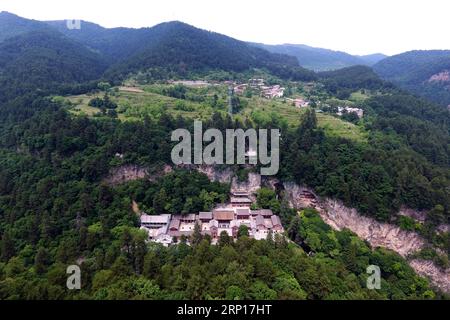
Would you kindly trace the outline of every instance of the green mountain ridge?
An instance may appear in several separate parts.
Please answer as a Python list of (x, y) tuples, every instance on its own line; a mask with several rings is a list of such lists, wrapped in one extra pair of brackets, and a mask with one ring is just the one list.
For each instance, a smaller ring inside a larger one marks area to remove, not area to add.
[(51, 90), (57, 87), (98, 79), (106, 69), (106, 65), (101, 56), (78, 43), (53, 30), (47, 30), (33, 31), (9, 38), (0, 43), (0, 101), (26, 92), (38, 90), (44, 91)]
[(51, 29), (46, 23), (39, 21), (27, 19), (23, 18), (11, 13), (4, 11), (0, 12), (0, 42), (5, 40), (28, 32), (37, 31), (47, 31)]
[(445, 106), (450, 105), (450, 81), (430, 81), (431, 77), (442, 72), (450, 71), (450, 50), (416, 50), (389, 57), (379, 62), (373, 66), (376, 73), (384, 79), (392, 82), (399, 86), (416, 94), (427, 98), (440, 104)]
[(117, 66), (114, 71), (119, 73), (134, 72), (142, 68), (159, 67), (165, 67), (176, 73), (183, 74), (191, 70), (203, 71), (214, 70), (220, 70), (236, 72), (244, 72), (254, 68), (265, 69), (282, 78), (301, 80), (315, 79), (315, 75), (311, 72), (300, 67), (295, 58), (287, 55), (270, 53), (268, 51), (250, 46), (246, 43), (220, 34), (199, 29), (181, 22), (170, 22), (157, 25), (152, 28), (152, 40), (146, 48), (123, 63)]
[(106, 56), (112, 63), (112, 67), (108, 75), (115, 77), (119, 74), (133, 73), (141, 69), (156, 67), (167, 68), (171, 71), (184, 73), (190, 70), (206, 70), (217, 69), (227, 71), (239, 72), (254, 68), (265, 68), (277, 75), (284, 77), (315, 78), (312, 73), (301, 68), (295, 58), (287, 55), (275, 54), (248, 45), (244, 42), (213, 32), (202, 30), (178, 21), (162, 23), (150, 28), (133, 29), (127, 28), (119, 28), (107, 29), (91, 23), (83, 22), (80, 30), (70, 30), (66, 28), (64, 21), (52, 21), (48, 23), (67, 36), (80, 42)]
[[(185, 214), (211, 210), (230, 198), (230, 185), (210, 181), (207, 175), (181, 167), (161, 176), (167, 166), (173, 166), (171, 133), (178, 127), (193, 131), (193, 116), (208, 108), (202, 127), (224, 131), (228, 129), (275, 128), (280, 129), (280, 170), (274, 178), (310, 188), (319, 196), (333, 198), (363, 215), (421, 235), (430, 246), (414, 255), (443, 270), (449, 267), (450, 233), (439, 231), (440, 225), (450, 223), (450, 134), (450, 112), (427, 100), (413, 96), (379, 77), (370, 66), (358, 65), (317, 73), (303, 68), (296, 57), (268, 51), (217, 33), (205, 31), (177, 21), (140, 29), (119, 28), (109, 29), (83, 21), (80, 30), (68, 30), (63, 20), (36, 24), (3, 12), (0, 21), (10, 29), (0, 29), (0, 119), (0, 299), (95, 299), (99, 300), (154, 299), (270, 299), (353, 300), (364, 299), (449, 299), (448, 294), (442, 292), (409, 265), (407, 259), (392, 251), (373, 247), (346, 229), (337, 232), (324, 222), (314, 208), (290, 208), (287, 193), (261, 187), (253, 205), (258, 209), (269, 209), (279, 216), (285, 230), (284, 236), (257, 240), (248, 238), (248, 229), (240, 228), (236, 240), (222, 232), (215, 246), (196, 226), (192, 236), (168, 247), (148, 241), (148, 235), (140, 227), (139, 213), (158, 214)], [(218, 81), (202, 88), (168, 81), (182, 77), (189, 81), (209, 71), (245, 78), (254, 69), (265, 70), (267, 84), (278, 84), (286, 88), (284, 98), (266, 99), (253, 87), (229, 99), (229, 81)], [(130, 166), (144, 168), (153, 179), (126, 179), (120, 184), (107, 183), (110, 175)], [(78, 264), (82, 271), (82, 290), (67, 290), (67, 266)], [(369, 265), (379, 266), (381, 273), (381, 290), (370, 290), (367, 285)], [(424, 213), (425, 220), (421, 222), (396, 214), (404, 206)], [(365, 113), (361, 119), (356, 113), (338, 115), (332, 110), (347, 105), (359, 108)], [(228, 167), (243, 181), (253, 169), (237, 165)], [(125, 89), (122, 81), (140, 72), (148, 72), (149, 81), (135, 77)], [(343, 127), (362, 136), (358, 140), (342, 135)], [(309, 107), (296, 108), (294, 99), (309, 100)], [(376, 55), (357, 58), (373, 61), (381, 57)], [(236, 107), (231, 115), (227, 108), (230, 102)], [(331, 122), (343, 125), (333, 132)], [(325, 116), (329, 123), (319, 125)]]
[(265, 49), (271, 52), (287, 54), (297, 58), (301, 66), (314, 71), (328, 71), (356, 65), (366, 65), (370, 66), (387, 57), (383, 54), (379, 53), (369, 55), (357, 56), (351, 55), (345, 52), (313, 47), (301, 44), (291, 44), (269, 45), (258, 43), (253, 43), (251, 44)]
[(117, 62), (133, 55), (143, 49), (151, 40), (151, 28), (131, 29), (133, 28), (114, 28), (108, 29), (94, 23), (81, 20), (81, 29), (71, 29), (67, 28), (65, 19), (56, 21), (46, 21), (46, 23), (68, 37), (81, 43), (103, 55), (111, 63)]
[(0, 101), (13, 97), (16, 93), (33, 90), (51, 90), (56, 86), (70, 85), (79, 82), (103, 78), (112, 81), (120, 82), (131, 74), (154, 68), (164, 74), (177, 74), (182, 77), (194, 73), (207, 72), (213, 70), (229, 72), (241, 72), (254, 69), (264, 69), (280, 77), (309, 80), (315, 79), (315, 74), (308, 70), (301, 68), (295, 58), (290, 56), (270, 53), (268, 51), (250, 46), (244, 42), (216, 33), (205, 31), (177, 21), (159, 24), (151, 28), (132, 29), (128, 28), (107, 29), (95, 24), (83, 21), (81, 29), (68, 29), (65, 21), (41, 22), (22, 18), (3, 11), (0, 15), (0, 25), (6, 26), (0, 32), (0, 71), (1, 81), (4, 85), (0, 97)]

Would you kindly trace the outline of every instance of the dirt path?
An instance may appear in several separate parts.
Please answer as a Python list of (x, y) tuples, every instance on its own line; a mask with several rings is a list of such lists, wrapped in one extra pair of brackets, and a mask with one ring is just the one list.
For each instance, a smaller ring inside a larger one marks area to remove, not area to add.
[(137, 87), (119, 87), (119, 91), (135, 93), (143, 93), (145, 92), (141, 89)]

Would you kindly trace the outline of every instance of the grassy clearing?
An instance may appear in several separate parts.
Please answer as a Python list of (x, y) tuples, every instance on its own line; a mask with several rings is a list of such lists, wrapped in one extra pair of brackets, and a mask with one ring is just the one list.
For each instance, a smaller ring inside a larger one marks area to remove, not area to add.
[(80, 95), (76, 96), (70, 96), (65, 99), (70, 102), (73, 106), (68, 110), (72, 113), (78, 115), (94, 116), (97, 113), (101, 111), (97, 108), (92, 107), (88, 105), (89, 101), (95, 97), (101, 95), (94, 95), (90, 96), (86, 95)]
[[(290, 103), (284, 102), (284, 99), (272, 100), (263, 99), (258, 97), (249, 99), (249, 106), (241, 112), (247, 117), (255, 117), (255, 113), (262, 110), (262, 114), (279, 116), (284, 119), (289, 126), (292, 127), (298, 126), (300, 122), (301, 116), (305, 111), (305, 108), (297, 108)], [(319, 127), (323, 128), (326, 134), (332, 136), (338, 136), (357, 141), (362, 142), (366, 141), (366, 136), (362, 129), (358, 126), (349, 122), (344, 121), (331, 115), (322, 113), (316, 113)]]
[(371, 97), (371, 95), (365, 92), (358, 91), (351, 93), (349, 100), (350, 100), (357, 103), (363, 102)]
[[(189, 97), (194, 100), (198, 98), (199, 102), (169, 97), (161, 94), (165, 86), (159, 85), (137, 87), (141, 90), (119, 90), (110, 97), (118, 106), (117, 111), (120, 121), (138, 121), (144, 117), (159, 118), (163, 113), (168, 113), (175, 117), (180, 116), (190, 119), (209, 119), (216, 110), (227, 112), (227, 86), (210, 86), (189, 90)], [(245, 108), (234, 117), (242, 120), (246, 118), (257, 119), (262, 123), (269, 121), (271, 117), (276, 117), (291, 127), (297, 126), (300, 122), (301, 116), (306, 109), (296, 107), (282, 99), (269, 100), (256, 96), (249, 98), (238, 96)], [(317, 113), (318, 125), (324, 129), (327, 135), (338, 136), (362, 142), (367, 140), (363, 130), (358, 126), (327, 114)], [(82, 115), (93, 116), (99, 113), (100, 109), (88, 106), (90, 100), (96, 97), (102, 97), (103, 93), (93, 95), (85, 95), (71, 96), (64, 98), (71, 102), (70, 112), (76, 115)], [(218, 105), (213, 108), (210, 103), (215, 94), (218, 98)]]
[(367, 142), (367, 136), (365, 132), (358, 126), (349, 122), (344, 121), (340, 119), (330, 115), (321, 113), (317, 113), (318, 123), (319, 127), (323, 128), (327, 135), (332, 136), (341, 137), (360, 142)]
[[(193, 119), (205, 119), (210, 118), (214, 111), (212, 107), (206, 104), (173, 98), (146, 91), (139, 92), (120, 91), (109, 97), (118, 105), (117, 111), (119, 120), (136, 120), (141, 119), (145, 116), (149, 116), (153, 118), (158, 118), (164, 113), (169, 113), (175, 117), (181, 116)], [(102, 97), (104, 94), (96, 94), (94, 95), (86, 95), (70, 96), (66, 98), (72, 105), (69, 111), (76, 115), (82, 115), (93, 116), (101, 111), (100, 109), (92, 107), (88, 105), (90, 100), (96, 97)]]

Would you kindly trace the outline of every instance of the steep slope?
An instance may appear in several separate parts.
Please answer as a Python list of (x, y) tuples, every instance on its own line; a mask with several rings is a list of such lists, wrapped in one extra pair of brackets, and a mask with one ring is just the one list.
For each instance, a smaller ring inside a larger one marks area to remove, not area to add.
[(85, 21), (81, 21), (81, 29), (67, 29), (65, 21), (47, 21), (46, 23), (54, 28), (68, 37), (77, 41), (98, 52), (106, 58), (111, 63), (127, 58), (135, 54), (145, 48), (152, 39), (152, 32), (151, 28), (132, 29), (133, 28), (113, 28), (109, 29), (93, 23)]
[(359, 66), (361, 65), (338, 69), (340, 70), (322, 72), (318, 74), (324, 84), (326, 89), (331, 93), (342, 99), (347, 99), (350, 95), (350, 94), (356, 90), (363, 89), (378, 90), (383, 88), (387, 89), (393, 86), (391, 84), (384, 81), (368, 66)]
[(39, 21), (26, 19), (5, 11), (1, 11), (0, 14), (0, 42), (5, 40), (28, 32), (37, 31), (50, 30), (50, 27), (44, 23)]
[(285, 191), (290, 203), (294, 208), (315, 207), (324, 221), (334, 229), (337, 230), (349, 229), (361, 238), (370, 243), (372, 248), (383, 247), (395, 251), (407, 260), (411, 267), (419, 274), (429, 278), (433, 285), (446, 292), (450, 292), (450, 268), (445, 268), (439, 267), (432, 261), (407, 258), (427, 246), (426, 241), (417, 233), (410, 231), (401, 230), (398, 226), (387, 223), (382, 223), (367, 217), (360, 215), (355, 209), (347, 207), (340, 202), (329, 198), (315, 199), (313, 205), (310, 198), (306, 198), (302, 195), (305, 191), (309, 194), (314, 194), (313, 190), (296, 185), (292, 183), (284, 183)]
[(310, 80), (316, 77), (311, 71), (301, 68), (295, 58), (286, 55), (274, 54), (260, 48), (256, 48), (245, 43), (220, 34), (199, 29), (181, 22), (169, 22), (160, 24), (152, 28), (145, 38), (147, 46), (139, 53), (114, 68), (110, 73), (115, 77), (125, 76), (130, 73), (156, 67), (181, 75), (186, 75), (190, 72), (203, 72), (211, 70), (219, 70), (241, 72), (257, 68), (263, 68), (280, 77), (301, 80)]
[(78, 83), (99, 78), (106, 66), (99, 55), (91, 51), (82, 45), (65, 37), (57, 31), (48, 30), (44, 31), (36, 31), (17, 36), (6, 40), (0, 44), (0, 101), (25, 93), (29, 93), (37, 89), (47, 91), (63, 85)]
[(314, 79), (314, 74), (300, 67), (295, 58), (282, 54), (274, 54), (260, 48), (256, 48), (245, 43), (220, 34), (199, 29), (178, 21), (163, 23), (150, 28), (133, 29), (129, 28), (119, 28), (107, 29), (92, 23), (82, 21), (82, 28), (70, 30), (66, 28), (64, 21), (50, 21), (49, 24), (67, 36), (80, 42), (104, 55), (113, 66), (108, 74), (112, 79), (120, 79), (131, 73), (151, 68), (158, 68), (168, 72), (185, 75), (189, 72), (202, 72), (208, 70), (219, 70), (240, 72), (254, 68), (264, 68), (276, 75), (284, 78), (305, 79)]
[(0, 24), (9, 31), (1, 30), (0, 39), (5, 39), (0, 47), (0, 81), (3, 85), (1, 100), (37, 89), (47, 91), (57, 86), (83, 82), (99, 78), (109, 66), (109, 71), (104, 75), (107, 79), (119, 82), (133, 73), (155, 69), (164, 76), (188, 76), (213, 70), (233, 72), (241, 72), (251, 70), (255, 68), (264, 69), (281, 78), (300, 80), (311, 80), (317, 78), (314, 73), (300, 67), (295, 57), (279, 54), (274, 54), (262, 49), (251, 46), (244, 42), (216, 33), (205, 31), (180, 22), (163, 23), (151, 28), (134, 29), (128, 28), (107, 29), (93, 23), (83, 22), (81, 29), (68, 29), (65, 21), (52, 21), (45, 23), (26, 19), (7, 13), (1, 13)]
[(432, 50), (430, 51), (411, 51), (387, 58), (375, 64), (373, 68), (381, 77), (394, 83), (405, 89), (446, 106), (450, 104), (450, 50)]
[(372, 65), (385, 57), (383, 54), (376, 54), (364, 56), (354, 56), (344, 52), (312, 47), (310, 46), (299, 44), (293, 44), (271, 45), (253, 43), (253, 45), (263, 48), (271, 52), (285, 54), (295, 56), (298, 60), (301, 66), (316, 71), (324, 71), (333, 70), (356, 65)]
[(373, 54), (357, 56), (358, 57), (365, 62), (366, 65), (371, 66), (388, 57), (388, 56), (385, 55), (381, 53), (376, 53), (374, 54)]

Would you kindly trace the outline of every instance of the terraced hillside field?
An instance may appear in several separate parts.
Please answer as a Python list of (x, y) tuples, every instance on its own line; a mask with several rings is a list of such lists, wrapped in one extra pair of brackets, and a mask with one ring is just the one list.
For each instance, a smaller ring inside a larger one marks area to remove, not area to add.
[[(224, 113), (228, 111), (228, 90), (226, 85), (212, 85), (200, 87), (189, 88), (182, 98), (169, 96), (172, 85), (146, 85), (148, 86), (118, 87), (110, 90), (110, 99), (118, 105), (116, 110), (118, 119), (122, 121), (138, 121), (147, 116), (158, 119), (162, 114), (167, 113), (175, 117), (181, 116), (186, 118), (207, 120), (216, 111)], [(277, 118), (291, 127), (297, 126), (301, 118), (301, 114), (305, 112), (306, 108), (297, 108), (284, 98), (274, 99), (266, 99), (256, 95), (250, 97), (238, 96), (242, 110), (233, 114), (233, 118), (243, 120), (250, 119), (259, 123), (269, 122), (271, 118)], [(325, 113), (318, 110), (317, 117), (319, 126), (324, 128), (326, 134), (332, 136), (338, 136), (361, 142), (366, 141), (366, 136), (362, 127)], [(78, 115), (85, 115), (91, 117), (102, 117), (101, 109), (89, 106), (89, 101), (97, 97), (102, 98), (104, 93), (100, 92), (95, 94), (71, 96), (65, 98), (71, 113)]]

